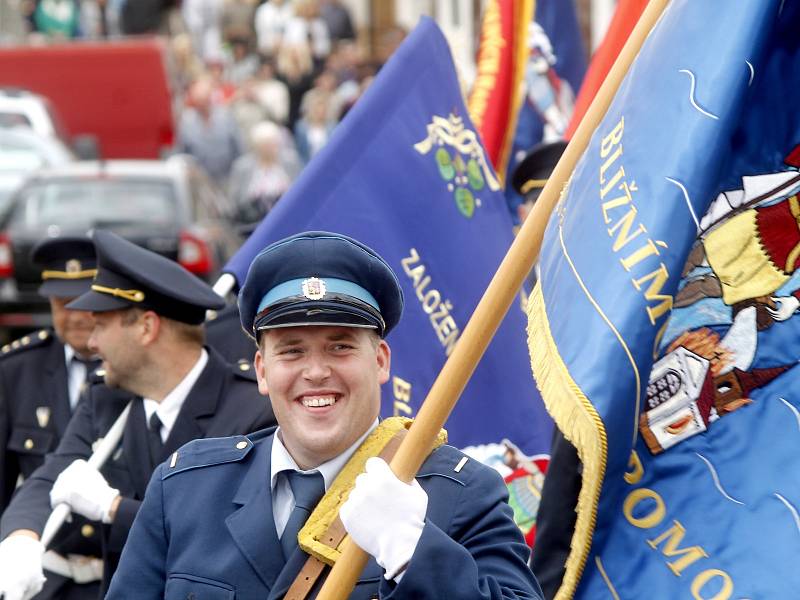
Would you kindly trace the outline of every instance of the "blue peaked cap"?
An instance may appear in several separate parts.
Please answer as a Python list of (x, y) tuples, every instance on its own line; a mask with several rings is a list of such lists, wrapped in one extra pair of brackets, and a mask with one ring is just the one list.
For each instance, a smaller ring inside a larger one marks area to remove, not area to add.
[(309, 325), (337, 325), (375, 329), (382, 338), (398, 323), (403, 309), (403, 294), (396, 275), (386, 261), (370, 248), (358, 241), (345, 235), (321, 231), (312, 231), (294, 235), (274, 243), (260, 252), (252, 262), (239, 295), (239, 305), (242, 328), (257, 339), (259, 330)]

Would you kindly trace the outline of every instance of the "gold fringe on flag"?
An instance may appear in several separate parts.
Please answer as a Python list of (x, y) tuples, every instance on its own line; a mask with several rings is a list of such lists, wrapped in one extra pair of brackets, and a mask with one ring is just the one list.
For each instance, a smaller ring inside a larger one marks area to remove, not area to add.
[(596, 524), (599, 497), (605, 475), (607, 458), (607, 439), (604, 424), (594, 407), (572, 378), (559, 352), (551, 332), (541, 285), (537, 283), (529, 299), (528, 312), (528, 336), (532, 370), (546, 408), (567, 440), (574, 445), (583, 464), (582, 485), (578, 500), (576, 525), (562, 583), (555, 600), (568, 600), (573, 597), (587, 560)]

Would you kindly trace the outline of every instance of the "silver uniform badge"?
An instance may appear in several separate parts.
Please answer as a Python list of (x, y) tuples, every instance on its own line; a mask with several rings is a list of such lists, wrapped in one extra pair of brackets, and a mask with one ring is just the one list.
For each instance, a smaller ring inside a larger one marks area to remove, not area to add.
[(36, 408), (35, 412), (38, 424), (41, 428), (45, 428), (48, 425), (51, 413), (51, 409), (45, 406), (41, 406)]
[(326, 285), (324, 280), (315, 277), (311, 277), (304, 280), (301, 285), (303, 296), (310, 300), (320, 300), (324, 298), (326, 291)]

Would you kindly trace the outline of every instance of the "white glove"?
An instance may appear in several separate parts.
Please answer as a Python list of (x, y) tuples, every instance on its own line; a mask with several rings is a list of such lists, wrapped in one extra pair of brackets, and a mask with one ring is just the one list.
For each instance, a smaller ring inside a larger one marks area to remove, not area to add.
[(84, 460), (76, 460), (60, 474), (54, 484), (50, 493), (51, 506), (55, 507), (62, 503), (68, 504), (73, 512), (81, 515), (91, 520), (111, 523), (110, 512), (115, 499), (119, 496), (119, 490), (110, 487), (104, 478), (97, 469), (91, 466)]
[(42, 559), (44, 552), (44, 548), (40, 541), (25, 535), (15, 535), (11, 534), (0, 543), (0, 595), (6, 600), (27, 600), (36, 594), (42, 589), (45, 579), (42, 568)]
[(428, 500), (427, 494), (414, 479), (409, 485), (398, 479), (385, 461), (376, 456), (367, 460), (365, 467), (366, 472), (357, 477), (354, 488), (340, 509), (339, 516), (346, 530), (356, 544), (374, 557), (385, 572), (384, 576), (387, 580), (396, 579), (403, 573), (411, 559), (422, 533)]

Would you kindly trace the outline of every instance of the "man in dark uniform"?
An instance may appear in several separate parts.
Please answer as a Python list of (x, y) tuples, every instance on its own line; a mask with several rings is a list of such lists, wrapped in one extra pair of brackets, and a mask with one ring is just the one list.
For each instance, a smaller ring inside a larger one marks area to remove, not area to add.
[(582, 464), (575, 448), (556, 427), (551, 448), (551, 457), (544, 483), (539, 508), (537, 514), (537, 531), (531, 561), (531, 567), (541, 585), (546, 600), (553, 600), (562, 584), (577, 517), (576, 510), (580, 491), (582, 486)]
[[(94, 235), (99, 270), (90, 290), (68, 306), (73, 309), (92, 311), (95, 323), (88, 346), (102, 358), (106, 382), (90, 385), (58, 448), (18, 491), (0, 522), (0, 589), (8, 600), (27, 598), (41, 585), (41, 557), (44, 549), (38, 540), (53, 504), (67, 503), (74, 512), (102, 524), (104, 584), (111, 578), (154, 466), (183, 444), (198, 437), (245, 433), (274, 423), (273, 415), (258, 392), (252, 370), (227, 364), (213, 350), (204, 347), (202, 323), (207, 309), (220, 309), (224, 301), (207, 286), (176, 263), (138, 247), (109, 232), (97, 231)], [(131, 408), (119, 447), (99, 471), (88, 464), (94, 442), (104, 436), (129, 401)]]
[(447, 445), (439, 446), (426, 460), (412, 485), (398, 480), (381, 457), (363, 455), (384, 425), (378, 423), (381, 385), (390, 379), (390, 349), (384, 338), (401, 317), (403, 298), (396, 275), (382, 258), (361, 243), (339, 234), (309, 232), (275, 243), (256, 256), (240, 294), (242, 325), (258, 339), (256, 367), (261, 392), (269, 395), (279, 426), (249, 436), (195, 441), (181, 449), (155, 471), (107, 598), (212, 598), (281, 598), (295, 581), (313, 596), (321, 583), (298, 575), (308, 557), (298, 546), (298, 532), (323, 493), (333, 487), (320, 504), (335, 516), (339, 500), (347, 496), (339, 477), (355, 476), (359, 457), (366, 461), (366, 472), (359, 475), (338, 515), (353, 540), (373, 556), (353, 592), (353, 598), (447, 598), (451, 600), (486, 598), (540, 598), (539, 588), (526, 564), (529, 552), (507, 502), (507, 490), (499, 474)]
[(252, 363), (256, 348), (252, 340), (242, 329), (238, 306), (234, 303), (228, 305), (219, 311), (211, 311), (205, 324), (207, 344), (213, 348), (231, 364), (237, 364), (242, 361)]
[[(66, 430), (88, 376), (99, 364), (88, 347), (93, 321), (90, 314), (65, 308), (66, 304), (88, 290), (96, 271), (95, 249), (88, 237), (60, 237), (40, 242), (32, 251), (31, 261), (42, 269), (42, 282), (38, 293), (49, 299), (53, 328), (32, 333), (4, 347), (0, 359), (0, 493), (0, 512), (7, 506), (20, 477), (27, 478), (44, 462), (45, 454), (54, 450)], [(36, 599), (63, 598), (97, 598), (102, 570), (99, 558), (86, 558), (100, 555), (100, 537), (93, 527), (84, 527), (87, 521), (78, 520), (66, 527), (43, 561), (49, 583)], [(81, 560), (67, 558), (66, 554), (81, 554)]]

